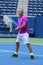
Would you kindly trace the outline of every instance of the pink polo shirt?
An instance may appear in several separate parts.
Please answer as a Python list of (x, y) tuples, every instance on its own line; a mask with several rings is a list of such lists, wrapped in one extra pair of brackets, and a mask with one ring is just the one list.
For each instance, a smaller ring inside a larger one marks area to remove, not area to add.
[(24, 33), (28, 32), (26, 33), (30, 32), (28, 31), (28, 18), (27, 17), (23, 15), (23, 16), (18, 18), (18, 26), (20, 26), (24, 23), (22, 22), (26, 22), (26, 24), (27, 22), (26, 27), (23, 28), (18, 31), (18, 33), (22, 33), (20, 34)]

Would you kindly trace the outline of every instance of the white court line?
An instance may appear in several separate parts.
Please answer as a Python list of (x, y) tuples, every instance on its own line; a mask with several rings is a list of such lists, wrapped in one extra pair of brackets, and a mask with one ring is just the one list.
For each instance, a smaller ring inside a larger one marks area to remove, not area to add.
[(33, 45), (37, 45), (42, 46), (43, 44), (34, 43), (30, 43)]
[[(2, 41), (0, 45), (6, 45), (11, 44), (15, 44), (15, 42), (10, 42), (12, 43), (9, 42), (5, 43), (7, 42), (2, 43)], [(31, 43), (29, 44), (36, 45), (42, 46), (43, 44), (42, 42), (42, 44), (38, 43), (40, 44), (36, 43)], [(20, 44), (22, 44), (21, 42)]]
[[(0, 54), (1, 52), (8, 53), (13, 52), (15, 51), (7, 50), (0, 49)], [(19, 54), (30, 55), (29, 53), (22, 52), (18, 52)], [(34, 55), (39, 57), (43, 57), (43, 55), (39, 54), (34, 54)]]

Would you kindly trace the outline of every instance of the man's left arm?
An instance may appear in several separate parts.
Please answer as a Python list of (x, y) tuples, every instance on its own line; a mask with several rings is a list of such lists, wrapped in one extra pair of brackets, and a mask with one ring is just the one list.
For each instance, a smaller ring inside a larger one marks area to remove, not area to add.
[(23, 23), (19, 28), (20, 29), (24, 28), (25, 26), (26, 28), (26, 24), (28, 23), (24, 22)]
[(26, 27), (27, 22), (22, 22), (24, 23), (20, 26), (17, 26), (19, 27), (14, 30), (17, 30), (21, 29), (25, 27)]

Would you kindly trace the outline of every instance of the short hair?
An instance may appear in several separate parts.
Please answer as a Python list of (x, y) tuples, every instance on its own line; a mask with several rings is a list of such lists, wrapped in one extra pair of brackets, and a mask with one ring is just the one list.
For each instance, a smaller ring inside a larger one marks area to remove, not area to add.
[(24, 12), (23, 8), (19, 8), (18, 10), (22, 10), (20, 11)]

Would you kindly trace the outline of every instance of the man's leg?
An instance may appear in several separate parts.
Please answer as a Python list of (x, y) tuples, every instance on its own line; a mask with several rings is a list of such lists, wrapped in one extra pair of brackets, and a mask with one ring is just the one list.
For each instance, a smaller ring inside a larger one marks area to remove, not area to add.
[(29, 42), (30, 42), (29, 35), (28, 33), (25, 33), (24, 37), (23, 35), (24, 44), (26, 44), (30, 52), (30, 58), (33, 59), (34, 59), (34, 55), (32, 49), (32, 47)]
[(32, 52), (32, 48), (30, 44), (30, 43), (25, 44), (27, 45), (27, 46), (30, 51), (30, 54)]
[(19, 42), (16, 42), (16, 50), (14, 54), (13, 53), (12, 57), (18, 57), (18, 53), (19, 47)]
[(16, 42), (16, 52), (18, 52), (19, 48), (19, 42)]
[(29, 58), (34, 59), (34, 55), (32, 49), (32, 45), (31, 47), (30, 43), (28, 43), (26, 44), (30, 52), (30, 56), (32, 57)]

